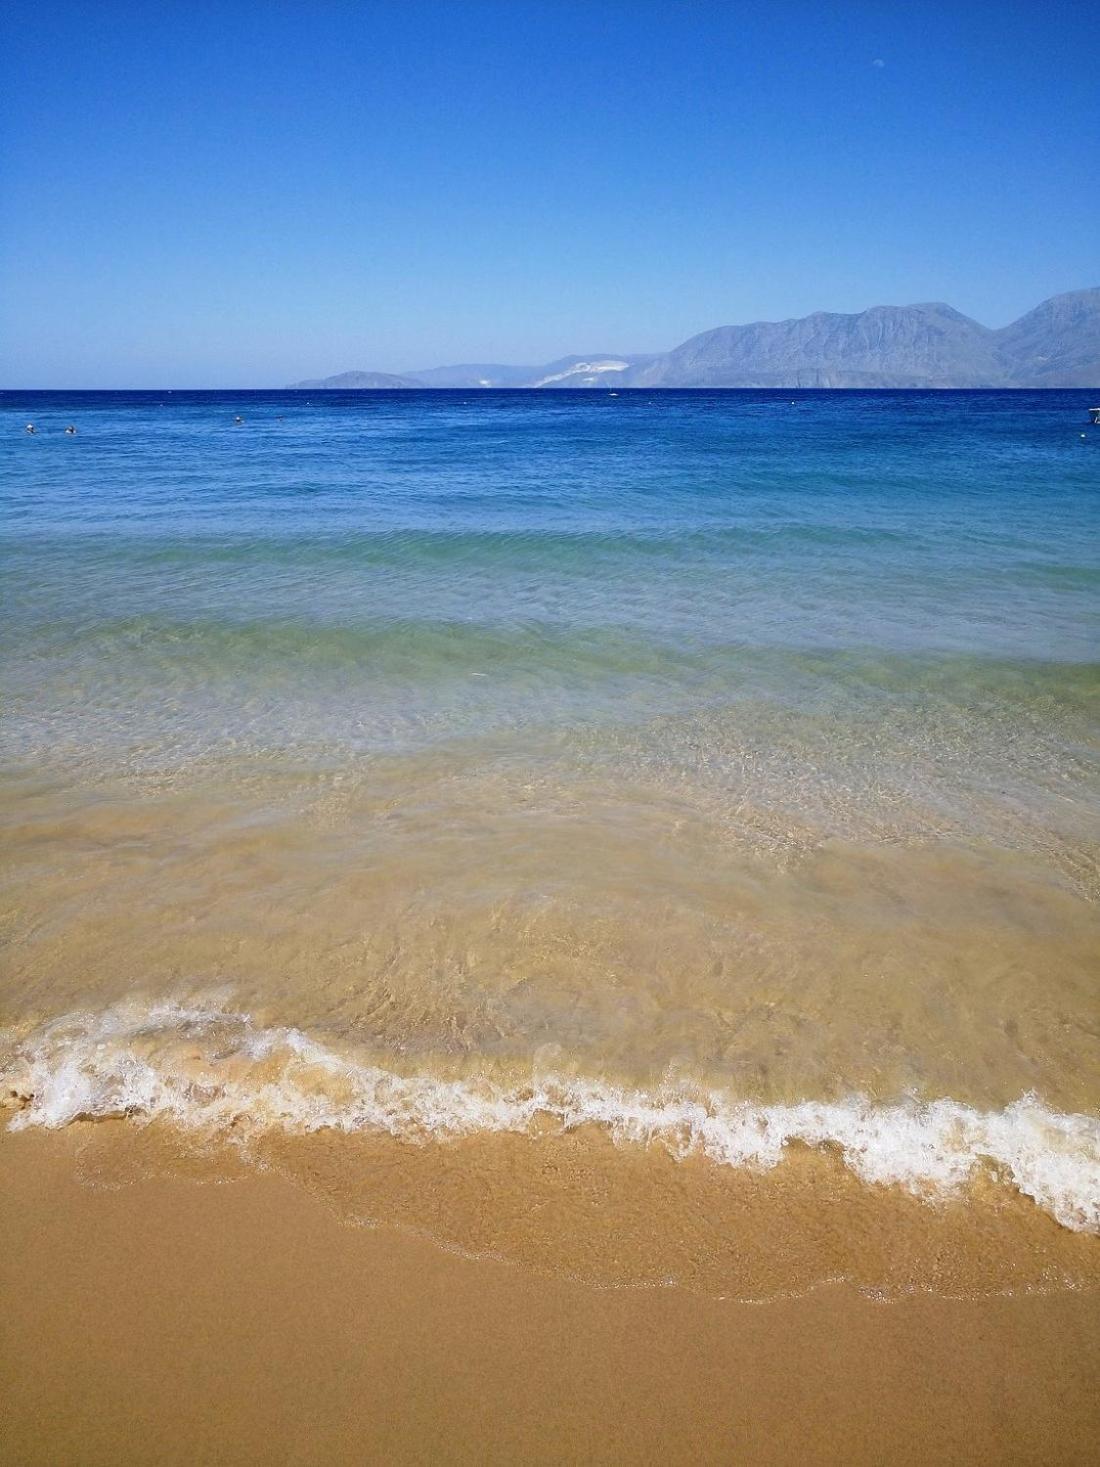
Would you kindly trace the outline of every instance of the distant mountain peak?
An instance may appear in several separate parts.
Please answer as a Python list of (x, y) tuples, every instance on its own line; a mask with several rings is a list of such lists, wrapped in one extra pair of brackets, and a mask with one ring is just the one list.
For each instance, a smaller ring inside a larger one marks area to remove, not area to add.
[(670, 352), (649, 356), (603, 353), (567, 357), (540, 367), (477, 364), (429, 369), (400, 376), (368, 372), (351, 372), (294, 385), (314, 389), (455, 387), (468, 388), (501, 387), (552, 389), (634, 387), (1013, 387), (1100, 386), (1100, 286), (1054, 295), (1005, 328), (991, 330), (942, 301), (901, 306), (877, 305), (855, 313), (816, 312), (801, 318), (716, 327), (693, 336)]

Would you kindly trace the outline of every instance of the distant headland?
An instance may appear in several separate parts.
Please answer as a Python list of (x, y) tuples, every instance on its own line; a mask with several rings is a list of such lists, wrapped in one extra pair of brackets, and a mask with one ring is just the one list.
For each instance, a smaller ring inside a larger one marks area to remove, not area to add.
[(307, 389), (540, 388), (682, 388), (686, 387), (937, 388), (1100, 386), (1100, 286), (1053, 296), (1007, 327), (991, 330), (943, 303), (877, 307), (852, 314), (818, 312), (799, 319), (718, 327), (695, 336), (665, 354), (586, 353), (542, 365), (467, 364), (424, 369), (399, 375), (355, 370), (291, 385)]

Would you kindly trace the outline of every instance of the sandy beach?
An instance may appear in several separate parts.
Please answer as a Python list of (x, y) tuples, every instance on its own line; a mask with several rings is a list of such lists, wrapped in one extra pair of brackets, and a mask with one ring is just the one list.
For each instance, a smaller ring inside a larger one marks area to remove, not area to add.
[[(679, 1289), (595, 1289), (489, 1259), (470, 1260), (401, 1231), (347, 1226), (320, 1201), (279, 1177), (252, 1175), (218, 1185), (197, 1179), (149, 1177), (118, 1186), (89, 1185), (79, 1155), (88, 1138), (72, 1128), (62, 1135), (5, 1135), (0, 1142), (3, 1231), (0, 1332), (5, 1426), (0, 1458), (7, 1465), (185, 1464), (426, 1462), (1085, 1463), (1100, 1431), (1100, 1344), (1095, 1293), (1079, 1292), (971, 1300), (915, 1296), (883, 1303), (842, 1285), (760, 1305), (703, 1298)], [(106, 1143), (121, 1167), (135, 1134), (119, 1126)]]
[(4, 120), (0, 408), (0, 1467), (1100, 1467), (1100, 287), (1084, 143), (1099, 130), (1095, 6), (862, 5), (570, 4), (482, 0), (249, 5), (7, 0), (0, 12)]
[[(1085, 1463), (1099, 1427), (1100, 1127), (1095, 968), (1100, 945), (1094, 588), (1099, 584), (1090, 458), (1063, 449), (1081, 394), (804, 394), (796, 434), (776, 439), (780, 401), (765, 393), (610, 397), (254, 394), (247, 403), (214, 393), (49, 395), (19, 414), (0, 451), (17, 460), (5, 526), (4, 717), (0, 772), (0, 1136), (2, 1467), (286, 1463)], [(75, 440), (47, 430), (60, 410), (81, 423)]]

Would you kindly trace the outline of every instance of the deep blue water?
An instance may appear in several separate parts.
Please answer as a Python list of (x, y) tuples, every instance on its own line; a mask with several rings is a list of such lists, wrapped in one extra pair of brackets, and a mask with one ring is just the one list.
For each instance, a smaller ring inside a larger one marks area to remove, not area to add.
[(240, 738), (254, 744), (318, 740), (372, 749), (529, 722), (637, 719), (756, 697), (806, 706), (838, 697), (905, 697), (930, 682), (957, 702), (988, 686), (1079, 703), (1094, 694), (1100, 552), (1100, 429), (1089, 426), (1090, 392), (705, 391), (669, 392), (268, 392), (8, 393), (0, 396), (5, 633), (10, 735), (18, 752), (76, 739), (88, 748)]

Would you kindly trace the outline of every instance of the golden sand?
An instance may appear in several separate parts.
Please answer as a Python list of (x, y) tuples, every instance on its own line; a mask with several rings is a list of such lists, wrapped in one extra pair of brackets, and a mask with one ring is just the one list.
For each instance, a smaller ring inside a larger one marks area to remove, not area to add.
[[(453, 761), (395, 761), (360, 777), (217, 771), (204, 781), (13, 782), (5, 816), (4, 1120), (47, 1108), (53, 1081), (71, 1100), (64, 1130), (0, 1134), (0, 1461), (6, 1467), (365, 1462), (1067, 1463), (1088, 1460), (1098, 1434), (1100, 1243), (978, 1151), (964, 1188), (918, 1194), (871, 1182), (828, 1140), (811, 1149), (795, 1139), (770, 1171), (718, 1164), (572, 1121), (520, 1133), (358, 1123), (357, 1064), (415, 1079), (523, 1088), (540, 1071), (652, 1088), (677, 1073), (765, 1106), (860, 1097), (887, 1108), (908, 1094), (999, 1114), (1024, 1095), (1094, 1127), (1096, 909), (1091, 848), (1057, 859), (933, 837), (799, 843), (796, 832), (739, 808), (739, 841), (680, 793), (634, 801), (597, 783), (533, 783), (526, 768), (491, 776)], [(301, 1063), (248, 1045), (256, 1035), (283, 1034), (324, 1052)], [(1088, 1143), (1052, 1154), (1088, 1186)], [(137, 1014), (112, 1049), (95, 1025)], [(191, 1005), (228, 1012), (211, 1025), (185, 1018)], [(153, 1102), (141, 1100), (143, 1065), (154, 1073)], [(82, 1034), (50, 1027), (75, 1012)]]
[[(220, 1186), (145, 1174), (124, 1185), (92, 1185), (76, 1154), (89, 1138), (70, 1132), (1, 1138), (0, 1361), (4, 1414), (0, 1461), (13, 1467), (116, 1467), (120, 1464), (563, 1463), (1085, 1463), (1100, 1437), (1100, 1346), (1096, 1294), (1080, 1292), (957, 1300), (921, 1295), (881, 1303), (841, 1285), (762, 1305), (706, 1298), (678, 1288), (598, 1289), (489, 1259), (462, 1258), (400, 1231), (346, 1226), (312, 1195), (278, 1176), (251, 1174)], [(117, 1178), (134, 1130), (105, 1123)]]

